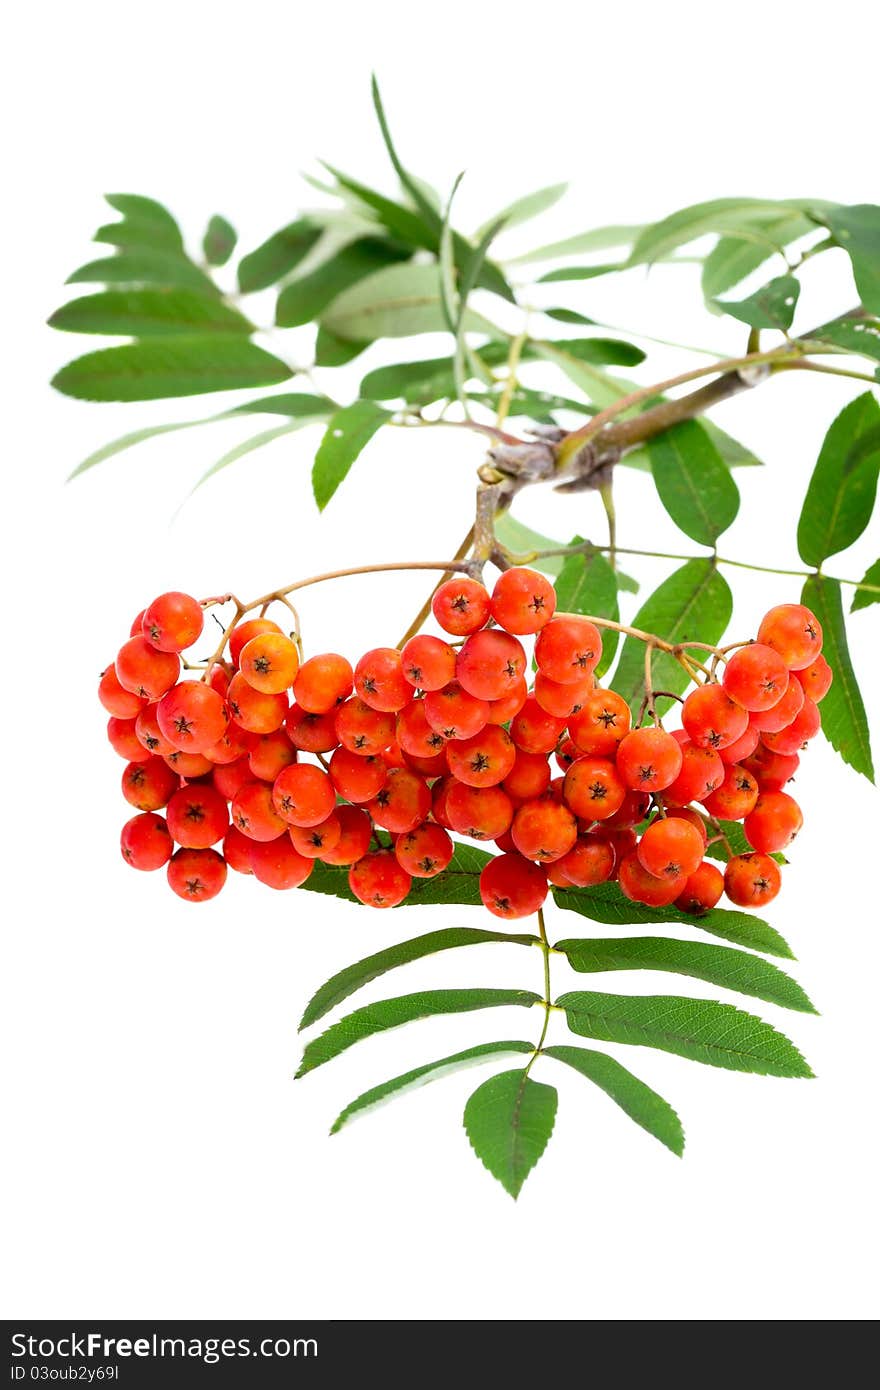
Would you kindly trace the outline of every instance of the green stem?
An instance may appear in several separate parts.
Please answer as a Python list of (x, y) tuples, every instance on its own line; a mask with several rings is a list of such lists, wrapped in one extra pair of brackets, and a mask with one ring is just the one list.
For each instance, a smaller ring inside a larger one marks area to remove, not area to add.
[(540, 1036), (525, 1068), (525, 1076), (529, 1073), (535, 1061), (540, 1054), (547, 1035), (552, 1008), (551, 999), (550, 956), (550, 947), (545, 925), (543, 909), (539, 909), (537, 914), (540, 939), (540, 947), (543, 957), (544, 991), (542, 1002), (544, 1010), (544, 1019)]

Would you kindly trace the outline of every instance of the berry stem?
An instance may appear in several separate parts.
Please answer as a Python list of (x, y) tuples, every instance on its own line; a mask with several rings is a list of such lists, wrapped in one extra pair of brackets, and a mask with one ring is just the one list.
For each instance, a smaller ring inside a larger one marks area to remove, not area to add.
[[(399, 649), (403, 647), (409, 639), (419, 631), (430, 613), (433, 596), (437, 589), (453, 575), (454, 567), (449, 567), (438, 579), (419, 611), (412, 621), (398, 644)], [(464, 561), (472, 546), (475, 530), (471, 527), (456, 551), (455, 562)], [(455, 568), (466, 568), (466, 566), (456, 564)]]
[(544, 1010), (544, 1017), (542, 1029), (538, 1040), (525, 1068), (525, 1076), (529, 1073), (535, 1061), (540, 1054), (547, 1035), (552, 1007), (551, 998), (550, 957), (550, 947), (545, 925), (543, 909), (539, 908), (537, 915), (541, 949), (543, 960), (544, 990), (542, 1002)]

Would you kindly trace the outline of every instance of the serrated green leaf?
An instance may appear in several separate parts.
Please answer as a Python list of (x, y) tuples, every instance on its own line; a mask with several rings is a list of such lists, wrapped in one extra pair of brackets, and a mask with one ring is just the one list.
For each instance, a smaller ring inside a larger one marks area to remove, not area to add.
[(378, 270), (406, 259), (411, 255), (409, 249), (398, 247), (386, 239), (374, 237), (359, 239), (349, 243), (311, 272), (293, 280), (282, 288), (276, 306), (276, 324), (281, 327), (298, 326), (317, 320), (334, 300), (346, 289)]
[(226, 333), (251, 334), (255, 327), (242, 314), (216, 297), (184, 288), (158, 287), (123, 290), (108, 290), (71, 301), (54, 312), (48, 321), (50, 326), (65, 331), (140, 338), (157, 336)]
[(716, 908), (695, 917), (676, 907), (654, 908), (628, 901), (616, 883), (607, 883), (594, 888), (554, 890), (554, 898), (559, 907), (604, 924), (613, 925), (684, 923), (741, 946), (783, 958), (793, 959), (793, 953), (783, 938), (766, 921), (749, 913)]
[[(479, 877), (482, 869), (492, 856), (471, 845), (457, 843), (452, 859), (443, 874), (427, 880), (414, 880), (409, 894), (394, 912), (412, 906), (450, 905), (467, 906), (482, 906), (479, 890)], [(307, 890), (338, 897), (351, 902), (357, 901), (348, 886), (348, 869), (326, 866), (317, 861), (313, 870), (302, 887)]]
[(320, 510), (324, 509), (348, 474), (353, 464), (371, 438), (390, 417), (390, 413), (370, 400), (359, 400), (337, 412), (331, 419), (315, 458), (312, 475), (314, 496)]
[(880, 314), (880, 206), (869, 204), (834, 206), (820, 218), (849, 255), (862, 304), (870, 313)]
[(203, 253), (208, 264), (215, 266), (225, 265), (229, 260), (237, 243), (237, 234), (230, 222), (221, 215), (215, 214), (209, 220), (203, 239)]
[[(729, 587), (710, 560), (695, 559), (688, 562), (666, 579), (641, 607), (633, 621), (633, 626), (656, 634), (673, 643), (689, 640), (717, 643), (728, 625), (732, 611), (732, 598)], [(629, 636), (624, 643), (611, 686), (637, 710), (644, 695), (644, 643)], [(687, 673), (670, 654), (655, 651), (653, 663), (654, 688), (677, 693), (682, 693), (690, 682)], [(672, 702), (660, 699), (656, 702), (661, 713)]]
[(869, 523), (875, 499), (880, 468), (880, 407), (871, 392), (865, 392), (847, 405), (832, 423), (826, 435), (806, 493), (798, 525), (798, 550), (806, 565), (820, 567), (828, 557), (850, 546), (862, 533)]
[(182, 252), (183, 240), (177, 222), (164, 206), (152, 199), (141, 195), (127, 194), (105, 195), (107, 203), (123, 216), (123, 221), (101, 226), (95, 236), (94, 240), (121, 247), (152, 248), (174, 252)]
[[(616, 576), (607, 559), (599, 552), (567, 556), (556, 582), (557, 606), (560, 611), (577, 613), (619, 621), (618, 587)], [(601, 629), (602, 655), (596, 669), (596, 675), (601, 676), (608, 670), (615, 656), (619, 635), (614, 629)], [(576, 537), (571, 543), (579, 543)]]
[(391, 1098), (473, 1065), (478, 1065), (499, 1055), (510, 1055), (532, 1052), (533, 1044), (523, 1041), (502, 1041), (483, 1043), (432, 1063), (425, 1064), (367, 1090), (350, 1103), (338, 1116), (331, 1128), (330, 1133), (335, 1134), (355, 1115), (380, 1104)]
[(655, 484), (663, 506), (680, 530), (700, 544), (713, 546), (721, 534), (731, 525), (737, 514), (740, 502), (739, 490), (722, 458), (701, 422), (692, 420), (682, 422), (648, 440), (647, 445)]
[(235, 445), (221, 456), (198, 480), (191, 491), (194, 492), (213, 476), (247, 455), (254, 452), (279, 438), (303, 428), (309, 422), (307, 418), (293, 420), (284, 424), (261, 432)]
[(64, 394), (80, 399), (98, 401), (133, 401), (177, 397), (276, 384), (292, 376), (292, 370), (286, 363), (242, 337), (230, 335), (180, 337), (169, 339), (156, 338), (86, 354), (63, 367), (53, 378), (52, 385)]
[(573, 969), (580, 973), (598, 973), (623, 970), (650, 970), (676, 973), (704, 980), (716, 985), (798, 1011), (816, 1013), (815, 1009), (799, 984), (773, 964), (744, 951), (706, 943), (648, 936), (623, 938), (567, 939), (555, 943), (554, 949), (564, 953)]
[(306, 1008), (299, 1025), (300, 1031), (317, 1021), (343, 1000), (374, 979), (390, 970), (435, 953), (464, 946), (496, 942), (518, 944), (528, 946), (536, 943), (539, 939), (531, 934), (517, 935), (478, 928), (452, 927), (433, 931), (385, 949), (356, 962), (334, 975), (313, 995)]
[(478, 1158), (513, 1198), (517, 1198), (525, 1180), (544, 1152), (554, 1127), (558, 1097), (554, 1087), (533, 1081), (524, 1069), (497, 1074), (477, 1088), (466, 1103), (463, 1122), (469, 1140)]
[(757, 228), (773, 226), (788, 215), (794, 218), (803, 213), (816, 211), (833, 206), (820, 200), (793, 199), (777, 201), (749, 198), (726, 197), (699, 203), (680, 210), (643, 229), (632, 248), (629, 260), (630, 264), (652, 263), (663, 259), (694, 240), (711, 233), (742, 235), (751, 240)]
[(800, 284), (796, 277), (788, 274), (775, 278), (746, 298), (740, 301), (715, 300), (715, 307), (738, 320), (758, 329), (774, 329), (785, 331), (791, 326), (800, 291)]
[(524, 264), (579, 255), (632, 245), (643, 228), (639, 226), (628, 226), (618, 225), (599, 228), (558, 241), (544, 245), (513, 258), (508, 264)]
[(839, 581), (815, 574), (807, 579), (803, 587), (802, 602), (814, 612), (823, 629), (823, 652), (833, 671), (833, 682), (821, 704), (822, 730), (828, 740), (844, 761), (873, 782), (874, 772), (868, 723), (863, 700), (850, 656)]
[(857, 589), (849, 611), (854, 612), (880, 601), (880, 558), (868, 568), (860, 583), (873, 588)]
[(336, 367), (344, 365), (358, 356), (370, 346), (371, 342), (367, 340), (357, 341), (349, 341), (333, 333), (323, 325), (319, 325), (315, 348), (315, 367)]
[(361, 1008), (346, 1016), (306, 1045), (296, 1077), (300, 1077), (339, 1055), (357, 1042), (369, 1036), (423, 1018), (508, 1005), (530, 1007), (540, 1000), (540, 996), (530, 991), (510, 989), (490, 989), (477, 988), (426, 991), (379, 1001)]
[(582, 281), (600, 277), (622, 269), (623, 263), (618, 262), (587, 266), (578, 266), (562, 267), (546, 273), (537, 280), (537, 284), (573, 281)]
[(90, 262), (80, 267), (69, 276), (66, 283), (97, 283), (135, 286), (148, 285), (189, 287), (209, 294), (220, 295), (218, 288), (207, 274), (182, 255), (157, 250), (133, 249), (113, 256)]
[[(370, 275), (351, 287), (334, 300), (321, 322), (334, 334), (347, 340), (364, 341), (382, 337), (399, 338), (429, 332), (443, 331), (447, 327), (442, 307), (440, 278), (438, 266), (408, 263), (389, 266)], [(492, 332), (492, 326), (472, 311), (468, 311), (465, 322), (469, 331)]]
[[(560, 548), (562, 543), (545, 536), (526, 526), (508, 512), (504, 512), (497, 520), (495, 527), (496, 539), (516, 556), (529, 555), (534, 551)], [(562, 569), (565, 557), (558, 555), (537, 559), (529, 559), (528, 563), (531, 567), (551, 575), (558, 575)]]
[(660, 1096), (615, 1059), (603, 1053), (568, 1045), (554, 1045), (543, 1049), (542, 1055), (555, 1059), (571, 1067), (600, 1088), (634, 1121), (678, 1156), (682, 1156), (685, 1141), (681, 1121), (672, 1107)]
[(536, 190), (513, 201), (477, 229), (474, 238), (477, 243), (496, 223), (503, 223), (507, 228), (519, 225), (537, 216), (553, 207), (563, 198), (569, 187), (568, 183), (559, 183)]
[(849, 353), (862, 356), (875, 361), (880, 361), (880, 318), (865, 315), (859, 318), (843, 318), (835, 320), (810, 334), (810, 342), (822, 342), (843, 349)]
[(556, 1004), (565, 1010), (570, 1029), (578, 1035), (604, 1041), (647, 1046), (716, 1067), (735, 1071), (794, 1078), (812, 1078), (812, 1071), (792, 1042), (764, 1021), (733, 1006), (714, 1001), (665, 995), (625, 996), (586, 992), (571, 992), (560, 996)]
[(243, 257), (238, 265), (238, 283), (242, 293), (255, 292), (269, 287), (294, 270), (312, 248), (322, 234), (322, 228), (308, 218), (302, 218), (290, 223)]

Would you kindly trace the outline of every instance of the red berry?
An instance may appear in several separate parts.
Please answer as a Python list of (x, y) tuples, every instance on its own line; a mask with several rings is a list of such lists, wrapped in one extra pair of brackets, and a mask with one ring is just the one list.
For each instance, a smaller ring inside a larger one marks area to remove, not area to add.
[(699, 831), (685, 819), (671, 815), (653, 821), (645, 830), (638, 845), (637, 853), (640, 863), (651, 874), (659, 878), (690, 876), (702, 861), (705, 841)]
[(264, 633), (251, 638), (243, 647), (239, 655), (239, 665), (240, 673), (252, 688), (264, 694), (277, 695), (287, 690), (293, 683), (299, 668), (299, 654), (296, 644), (282, 633)]
[(322, 861), (328, 865), (349, 866), (362, 858), (368, 852), (372, 831), (371, 821), (365, 811), (353, 806), (339, 805), (334, 813), (340, 824), (340, 837), (333, 849), (325, 849), (321, 856)]
[(700, 837), (704, 850), (708, 841), (708, 833), (706, 820), (695, 808), (669, 805), (666, 815), (685, 821), (696, 829)]
[(775, 733), (762, 733), (762, 741), (768, 749), (781, 754), (794, 754), (803, 747), (805, 743), (815, 737), (821, 726), (821, 717), (818, 706), (806, 695), (801, 709), (789, 726)]
[(480, 893), (483, 904), (494, 915), (507, 919), (521, 918), (536, 913), (541, 907), (547, 896), (548, 889), (546, 873), (542, 866), (535, 864), (515, 853), (502, 853), (484, 866), (480, 876)]
[(365, 703), (358, 695), (339, 706), (335, 716), (335, 730), (337, 741), (350, 751), (364, 755), (379, 754), (394, 740), (396, 723), (393, 713), (377, 711)]
[(750, 722), (743, 734), (731, 744), (720, 750), (719, 755), (723, 763), (729, 765), (735, 763), (741, 763), (744, 759), (752, 754), (757, 746), (760, 736), (756, 727)]
[(812, 699), (814, 703), (820, 702), (831, 686), (833, 678), (833, 672), (824, 656), (820, 655), (806, 667), (794, 673), (803, 688), (805, 695)]
[(349, 885), (356, 898), (366, 905), (382, 909), (394, 907), (404, 900), (411, 887), (412, 879), (390, 850), (380, 850), (366, 855), (351, 867), (348, 876)]
[(251, 772), (256, 779), (273, 782), (283, 768), (297, 761), (297, 752), (283, 728), (268, 734), (250, 736), (248, 759)]
[(442, 753), (445, 746), (445, 741), (442, 735), (430, 726), (426, 717), (424, 700), (419, 699), (413, 701), (402, 709), (397, 716), (396, 729), (396, 737), (402, 751), (417, 757), (432, 757)]
[(375, 823), (394, 834), (406, 833), (427, 818), (431, 808), (431, 793), (423, 778), (405, 768), (393, 768), (388, 771), (385, 783), (376, 796), (368, 803), (366, 808)]
[(249, 839), (234, 825), (229, 825), (223, 840), (222, 852), (228, 866), (237, 872), (250, 876), (253, 872), (251, 862), (251, 848), (255, 842)]
[(214, 766), (212, 773), (212, 782), (215, 787), (227, 801), (232, 801), (242, 786), (254, 781), (254, 775), (249, 766), (249, 761), (247, 757), (242, 757), (230, 764)]
[(456, 652), (449, 644), (437, 637), (425, 634), (419, 634), (410, 639), (404, 646), (401, 653), (403, 676), (414, 687), (424, 691), (440, 689), (455, 677)]
[(821, 652), (823, 637), (821, 625), (812, 611), (800, 604), (782, 604), (771, 608), (762, 620), (758, 632), (758, 641), (772, 647), (781, 657), (787, 667), (794, 672), (809, 666)]
[(487, 591), (482, 584), (468, 578), (462, 577), (446, 581), (437, 588), (432, 599), (432, 609), (435, 619), (445, 631), (456, 636), (465, 636), (483, 627), (490, 615), (490, 599)]
[(211, 784), (190, 784), (175, 792), (168, 803), (166, 814), (169, 832), (177, 844), (189, 848), (208, 848), (223, 838), (229, 825), (229, 814), (226, 801)]
[[(442, 811), (448, 821), (448, 828), (477, 840), (495, 840), (509, 829), (513, 818), (514, 808), (510, 799), (500, 786), (478, 788), (450, 779), (451, 785), (444, 789)], [(434, 806), (434, 818), (440, 819), (436, 802)]]
[(470, 694), (457, 682), (451, 682), (440, 690), (427, 693), (424, 700), (425, 713), (428, 724), (446, 740), (454, 738), (467, 739), (480, 732), (488, 722), (489, 710), (488, 702)]
[(232, 662), (237, 666), (243, 647), (256, 636), (266, 633), (281, 633), (281, 628), (274, 621), (264, 618), (248, 619), (234, 628), (229, 639), (229, 651)]
[(353, 671), (350, 663), (345, 657), (335, 653), (328, 653), (311, 657), (301, 665), (293, 683), (293, 692), (296, 703), (307, 713), (323, 714), (332, 710), (351, 695), (353, 687)]
[(571, 850), (577, 839), (578, 830), (576, 818), (568, 808), (551, 797), (544, 797), (524, 803), (515, 813), (511, 827), (511, 834), (516, 850), (526, 858), (546, 862), (559, 859)]
[(335, 788), (327, 773), (311, 764), (295, 764), (283, 769), (274, 782), (272, 793), (272, 799), (276, 812), (289, 825), (308, 827), (314, 826), (327, 818), (335, 807)]
[(623, 801), (617, 810), (610, 816), (604, 818), (596, 830), (602, 830), (631, 827), (637, 825), (647, 817), (651, 804), (651, 796), (647, 793), (637, 792), (627, 788)]
[(275, 808), (271, 787), (264, 782), (251, 781), (240, 788), (233, 799), (231, 807), (232, 821), (242, 834), (252, 841), (267, 842), (276, 839), (287, 831), (288, 825)]
[(474, 787), (491, 786), (502, 782), (512, 770), (517, 756), (517, 751), (508, 733), (502, 727), (490, 724), (468, 740), (451, 740), (446, 745), (446, 759), (449, 770), (458, 780)]
[(580, 711), (569, 719), (569, 735), (579, 750), (591, 756), (614, 757), (619, 744), (631, 729), (631, 711), (625, 700), (615, 692), (599, 688), (587, 697)]
[(785, 692), (777, 703), (768, 710), (754, 713), (750, 717), (750, 725), (761, 734), (768, 733), (776, 733), (788, 727), (798, 715), (804, 703), (804, 688), (796, 678), (791, 680)]
[(495, 724), (507, 724), (520, 712), (528, 696), (528, 688), (524, 676), (515, 685), (509, 694), (496, 700), (488, 701), (489, 711), (488, 722)]
[(284, 728), (293, 746), (299, 750), (314, 753), (326, 752), (335, 749), (339, 742), (336, 725), (337, 713), (335, 709), (322, 714), (305, 712), (299, 705), (294, 703), (287, 712), (284, 718)]
[(786, 755), (774, 752), (765, 746), (761, 740), (752, 756), (744, 760), (743, 765), (756, 779), (761, 790), (781, 790), (795, 775), (801, 762), (797, 754)]
[(250, 851), (250, 862), (254, 877), (267, 886), (277, 890), (287, 890), (301, 886), (312, 872), (315, 860), (299, 853), (286, 834), (272, 840), (252, 843)]
[(156, 716), (160, 731), (176, 750), (193, 753), (203, 753), (222, 738), (229, 721), (229, 714), (222, 697), (206, 683), (189, 680), (175, 685), (158, 703)]
[(299, 854), (308, 859), (322, 858), (335, 849), (341, 838), (343, 827), (335, 810), (323, 821), (311, 827), (290, 826), (289, 833), (290, 841)]
[(681, 748), (675, 739), (661, 728), (648, 727), (634, 730), (625, 736), (617, 749), (616, 760), (617, 769), (625, 785), (635, 790), (648, 791), (664, 790), (673, 783), (681, 770), (683, 758)]
[(454, 846), (449, 834), (441, 825), (425, 822), (405, 834), (399, 836), (395, 844), (395, 855), (402, 868), (412, 877), (431, 878), (441, 873), (448, 865), (452, 858)]
[(739, 704), (732, 699), (720, 684), (708, 683), (692, 691), (687, 697), (682, 708), (682, 723), (690, 739), (699, 746), (721, 750), (741, 737), (750, 722), (748, 712)]
[(504, 698), (517, 690), (526, 670), (526, 659), (523, 647), (516, 638), (497, 628), (478, 632), (467, 638), (456, 658), (455, 677), (467, 692), (479, 699), (489, 701)]
[(734, 652), (725, 665), (722, 681), (723, 686), (730, 697), (749, 711), (759, 711), (771, 708), (783, 696), (789, 681), (789, 671), (781, 656), (771, 647), (761, 643), (753, 643)]
[(491, 601), (491, 615), (498, 624), (509, 632), (522, 635), (536, 633), (546, 625), (553, 616), (556, 606), (556, 590), (547, 578), (535, 571), (524, 568), (513, 568), (503, 573), (494, 586)]
[(117, 718), (135, 718), (147, 705), (146, 698), (124, 688), (120, 683), (114, 666), (110, 665), (102, 672), (98, 689), (99, 699), (107, 712)]
[(797, 802), (783, 791), (764, 791), (759, 796), (751, 812), (746, 816), (743, 828), (747, 841), (757, 851), (769, 854), (785, 849), (800, 831), (803, 823), (803, 815)]
[(124, 826), (121, 833), (121, 850), (123, 858), (131, 867), (143, 871), (153, 871), (165, 865), (171, 858), (173, 847), (167, 824), (163, 817), (150, 813), (144, 813), (132, 817)]
[(594, 679), (591, 674), (579, 682), (571, 682), (564, 685), (549, 679), (540, 671), (535, 675), (534, 688), (534, 696), (540, 706), (548, 713), (556, 717), (567, 719), (581, 711), (585, 702), (594, 689)]
[(412, 687), (403, 673), (401, 652), (393, 648), (377, 648), (366, 653), (357, 663), (354, 673), (355, 688), (360, 698), (372, 709), (385, 712), (395, 712), (403, 708), (412, 698)]
[(714, 908), (720, 899), (724, 886), (724, 878), (717, 866), (704, 860), (689, 877), (683, 889), (675, 900), (676, 905), (688, 914), (699, 915)]
[(164, 757), (175, 751), (175, 747), (165, 736), (160, 729), (157, 717), (158, 703), (154, 702), (144, 706), (135, 720), (135, 728), (137, 739), (146, 751)]
[(537, 665), (546, 678), (560, 684), (577, 683), (593, 673), (602, 655), (602, 640), (598, 629), (589, 619), (576, 615), (565, 615), (553, 619), (543, 630), (536, 641), (535, 658)]
[(129, 762), (136, 762), (146, 760), (150, 755), (137, 736), (135, 719), (123, 719), (112, 717), (108, 720), (107, 729), (108, 739), (115, 752)]
[(694, 800), (701, 800), (722, 783), (725, 773), (724, 763), (718, 752), (709, 747), (700, 747), (686, 738), (683, 742), (678, 740), (682, 755), (682, 764), (678, 775), (666, 790), (665, 796), (675, 804), (685, 805)]
[(158, 597), (144, 611), (141, 622), (142, 633), (151, 645), (160, 651), (178, 653), (192, 645), (199, 637), (203, 629), (204, 613), (198, 600), (184, 593), (172, 591)]
[(213, 772), (213, 764), (202, 754), (176, 750), (163, 757), (163, 761), (179, 778), (191, 781), (205, 776)]
[(180, 848), (168, 864), (167, 871), (168, 884), (176, 894), (187, 901), (198, 902), (210, 900), (220, 892), (225, 883), (227, 875), (227, 867), (223, 857), (211, 848), (199, 849)]
[(502, 784), (504, 791), (517, 802), (533, 799), (543, 794), (549, 786), (551, 777), (549, 766), (545, 755), (527, 753), (520, 749), (514, 749), (515, 755), (513, 765), (504, 778)]
[(270, 733), (281, 727), (288, 712), (289, 702), (286, 693), (269, 693), (257, 691), (245, 678), (241, 672), (236, 672), (229, 684), (226, 701), (231, 717), (249, 733), (262, 734)]
[(573, 847), (550, 867), (560, 870), (571, 886), (583, 888), (597, 885), (608, 880), (612, 875), (615, 864), (615, 850), (610, 840), (593, 833), (579, 834)]
[(741, 820), (751, 812), (757, 800), (759, 792), (757, 781), (751, 773), (740, 765), (732, 765), (727, 768), (724, 780), (720, 786), (708, 796), (701, 799), (710, 815), (729, 820)]
[(387, 771), (384, 761), (377, 755), (362, 756), (341, 746), (335, 750), (330, 760), (329, 773), (337, 794), (352, 803), (369, 802), (381, 789), (385, 783)]
[(736, 905), (742, 907), (760, 907), (773, 900), (778, 894), (781, 884), (781, 877), (778, 864), (766, 854), (756, 852), (737, 856), (729, 860), (724, 873), (724, 886), (727, 897)]
[(128, 803), (144, 812), (154, 812), (166, 805), (179, 785), (179, 778), (166, 764), (162, 758), (150, 756), (146, 761), (129, 762), (122, 774), (122, 793)]
[(687, 880), (684, 874), (670, 874), (661, 878), (653, 875), (645, 869), (636, 851), (631, 851), (620, 859), (618, 870), (618, 881), (622, 892), (629, 900), (653, 907), (669, 906), (681, 892)]
[(571, 811), (585, 822), (590, 823), (607, 819), (620, 809), (626, 796), (626, 787), (615, 764), (609, 759), (583, 757), (576, 760), (565, 774), (564, 785), (564, 798)]
[(565, 730), (565, 720), (552, 716), (541, 708), (534, 696), (529, 696), (520, 711), (511, 722), (510, 733), (517, 748), (529, 753), (549, 753), (553, 751)]
[(155, 701), (160, 699), (176, 681), (180, 670), (180, 660), (176, 653), (161, 652), (149, 644), (143, 636), (136, 636), (129, 639), (122, 647), (116, 657), (115, 669), (119, 684), (126, 690), (144, 699)]

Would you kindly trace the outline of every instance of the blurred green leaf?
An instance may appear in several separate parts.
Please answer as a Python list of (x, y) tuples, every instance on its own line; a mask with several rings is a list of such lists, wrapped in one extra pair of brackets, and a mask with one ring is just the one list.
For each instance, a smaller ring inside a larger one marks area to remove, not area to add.
[(301, 218), (287, 225), (241, 259), (238, 268), (238, 282), (241, 293), (251, 293), (267, 288), (294, 270), (312, 248), (322, 234), (322, 228), (307, 218)]
[(558, 203), (568, 190), (569, 185), (564, 182), (539, 189), (515, 200), (479, 227), (475, 234), (475, 241), (479, 242), (494, 225), (501, 223), (507, 228), (519, 225), (539, 215)]
[(813, 342), (818, 341), (831, 344), (853, 354), (880, 361), (880, 318), (867, 316), (860, 318), (844, 318), (836, 320), (811, 333), (810, 337)]
[(122, 247), (143, 248), (179, 252), (183, 252), (183, 240), (177, 222), (164, 206), (151, 198), (132, 194), (112, 194), (106, 195), (106, 200), (114, 210), (122, 214), (123, 221), (101, 226), (95, 235), (94, 240)]
[(761, 227), (777, 227), (781, 219), (788, 217), (795, 219), (805, 212), (814, 213), (834, 206), (819, 200), (795, 199), (772, 201), (762, 199), (726, 197), (695, 204), (680, 210), (643, 229), (632, 248), (629, 264), (651, 263), (661, 260), (694, 240), (711, 233), (741, 235), (750, 241)]
[(854, 612), (880, 601), (880, 558), (868, 568), (862, 580), (862, 584), (873, 586), (874, 592), (870, 589), (857, 589), (849, 611)]
[(219, 290), (209, 276), (185, 257), (166, 251), (136, 248), (106, 258), (90, 262), (80, 267), (69, 276), (66, 283), (96, 283), (134, 286), (145, 285), (190, 287), (208, 294), (219, 295)]
[(792, 275), (784, 275), (774, 279), (742, 301), (737, 302), (716, 300), (715, 306), (727, 314), (757, 329), (775, 329), (786, 332), (791, 325), (800, 292), (800, 282)]
[(548, 272), (541, 276), (536, 284), (569, 281), (579, 281), (597, 278), (621, 269), (622, 263), (617, 262), (590, 266), (580, 266), (564, 267)]
[(120, 290), (107, 290), (71, 301), (55, 311), (48, 321), (50, 326), (66, 331), (130, 337), (166, 336), (170, 334), (231, 333), (249, 335), (255, 327), (237, 310), (227, 305), (215, 296), (203, 294), (190, 289), (169, 287)]
[(244, 338), (231, 335), (156, 338), (86, 354), (63, 367), (53, 378), (52, 385), (65, 395), (91, 401), (135, 401), (185, 396), (276, 384), (294, 374), (288, 365)]
[(213, 266), (222, 266), (228, 262), (237, 244), (237, 232), (223, 216), (215, 214), (210, 219), (203, 238), (203, 251), (206, 261)]
[[(336, 298), (322, 318), (322, 325), (342, 339), (364, 341), (384, 337), (406, 337), (422, 333), (442, 331), (447, 327), (442, 308), (440, 277), (437, 265), (405, 264), (391, 266), (373, 273), (349, 288)], [(469, 331), (492, 332), (491, 325), (469, 310), (465, 322)]]
[(602, 251), (618, 247), (626, 247), (632, 244), (643, 229), (638, 226), (608, 226), (596, 229), (561, 240), (538, 247), (531, 251), (512, 258), (509, 264), (524, 264), (585, 254), (596, 251)]
[(849, 206), (830, 205), (820, 219), (828, 228), (850, 257), (856, 283), (864, 308), (873, 314), (880, 314), (880, 205), (860, 204)]
[(345, 290), (379, 269), (407, 258), (410, 250), (396, 246), (386, 239), (374, 238), (362, 238), (346, 245), (310, 273), (294, 279), (282, 288), (276, 305), (276, 323), (281, 327), (298, 326), (317, 320), (334, 300)]
[(324, 509), (350, 470), (353, 464), (371, 438), (390, 417), (390, 413), (369, 400), (359, 400), (334, 414), (315, 457), (312, 476), (314, 495), (320, 511)]
[(351, 341), (337, 335), (324, 326), (319, 324), (315, 348), (315, 366), (320, 367), (336, 367), (344, 365), (358, 356), (371, 345), (371, 340)]

